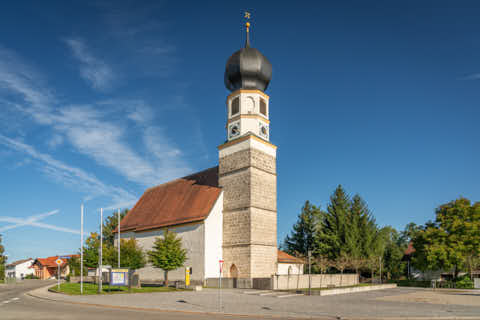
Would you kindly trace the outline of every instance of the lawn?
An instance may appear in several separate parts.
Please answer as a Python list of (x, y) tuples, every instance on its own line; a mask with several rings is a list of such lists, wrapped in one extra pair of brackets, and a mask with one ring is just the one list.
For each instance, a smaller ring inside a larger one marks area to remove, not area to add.
[[(131, 293), (140, 293), (161, 292), (184, 291), (186, 289), (178, 289), (170, 287), (149, 287), (133, 288), (129, 291), (128, 287), (122, 286), (112, 286), (104, 285), (102, 289), (102, 294), (108, 294)], [(54, 286), (49, 289), (50, 291), (55, 292), (59, 292), (67, 294), (72, 295), (80, 295), (80, 283), (61, 283), (59, 291), (57, 285)], [(98, 290), (97, 285), (89, 283), (83, 283), (83, 294), (90, 295), (97, 294)]]

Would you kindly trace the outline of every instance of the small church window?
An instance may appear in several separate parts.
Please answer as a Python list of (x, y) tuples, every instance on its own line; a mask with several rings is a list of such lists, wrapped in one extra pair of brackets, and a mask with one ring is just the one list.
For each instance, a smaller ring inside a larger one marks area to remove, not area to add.
[(267, 114), (266, 107), (266, 103), (264, 99), (260, 99), (260, 113), (266, 116)]
[(231, 114), (232, 116), (238, 113), (239, 113), (239, 97), (237, 97), (233, 99), (231, 109)]

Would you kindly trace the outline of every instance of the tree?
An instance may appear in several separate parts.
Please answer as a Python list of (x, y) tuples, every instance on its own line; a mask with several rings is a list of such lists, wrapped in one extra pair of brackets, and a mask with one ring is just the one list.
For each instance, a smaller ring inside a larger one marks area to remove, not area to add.
[(348, 218), (351, 205), (350, 200), (341, 185), (339, 185), (330, 198), (330, 203), (327, 207), (327, 212), (322, 217), (321, 225), (319, 226), (316, 239), (319, 254), (327, 255), (330, 259), (334, 260), (339, 257), (345, 252), (346, 234), (350, 227), (348, 224)]
[(182, 248), (182, 242), (180, 238), (174, 233), (168, 230), (167, 229), (162, 237), (157, 237), (154, 243), (152, 251), (148, 251), (149, 259), (153, 266), (160, 269), (164, 270), (165, 274), (165, 286), (168, 286), (168, 272), (176, 269), (183, 266), (186, 259), (186, 250)]
[(351, 264), (350, 258), (348, 257), (346, 253), (343, 253), (333, 261), (332, 264), (341, 274), (340, 282), (340, 286), (342, 286), (343, 278), (343, 274), (344, 270), (350, 266)]
[(0, 234), (0, 280), (4, 280), (5, 276), (5, 264), (7, 260), (7, 258), (4, 254), (4, 247), (2, 244), (2, 237)]
[(284, 239), (284, 249), (290, 254), (299, 254), (303, 256), (308, 256), (308, 250), (313, 250), (315, 246), (315, 238), (316, 230), (321, 214), (320, 209), (313, 205), (307, 200), (302, 208), (301, 212), (298, 216), (298, 220), (293, 227), (293, 231)]
[(381, 229), (384, 235), (383, 239), (384, 243), (384, 248), (383, 259), (384, 271), (387, 275), (387, 279), (395, 278), (399, 277), (405, 273), (405, 262), (402, 262), (403, 255), (405, 250), (407, 246), (403, 240), (401, 240), (401, 234), (391, 226), (387, 226)]
[[(96, 268), (99, 266), (98, 261), (99, 263), (99, 258), (100, 238), (98, 233), (92, 232), (85, 242), (84, 251), (84, 266), (92, 268)], [(111, 251), (113, 247), (107, 245), (104, 241), (102, 248), (103, 252), (102, 253), (102, 264), (107, 264), (110, 255), (112, 255)]]
[[(146, 258), (144, 252), (135, 239), (132, 238), (128, 240), (121, 238), (120, 255), (120, 261), (122, 267), (131, 269), (136, 270), (144, 267), (146, 263)], [(116, 247), (110, 246), (107, 250), (107, 254), (106, 259), (107, 263), (113, 266), (118, 266), (118, 252)]]
[[(114, 246), (114, 243), (115, 236), (113, 232), (117, 227), (118, 225), (118, 214), (115, 210), (113, 213), (104, 220), (103, 227), (103, 241), (108, 245)], [(128, 213), (129, 209), (124, 209), (120, 214), (120, 220), (124, 218), (127, 213)]]
[(413, 245), (415, 249), (413, 256), (413, 262), (416, 267), (422, 271), (429, 270), (453, 270), (455, 281), (460, 270), (471, 269), (473, 266), (472, 262), (476, 260), (480, 255), (480, 202), (471, 205), (471, 201), (463, 197), (440, 206), (436, 210), (436, 219), (434, 223), (427, 223), (422, 231), (418, 232), (413, 240)]

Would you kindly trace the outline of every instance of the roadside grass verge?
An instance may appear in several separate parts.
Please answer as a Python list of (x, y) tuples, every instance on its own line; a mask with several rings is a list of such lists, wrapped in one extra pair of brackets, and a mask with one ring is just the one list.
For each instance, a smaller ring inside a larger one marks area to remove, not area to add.
[[(116, 294), (141, 293), (162, 292), (185, 291), (187, 289), (178, 289), (170, 287), (150, 287), (132, 288), (129, 292), (129, 288), (125, 286), (114, 286), (104, 285), (102, 288), (102, 294)], [(61, 283), (59, 291), (57, 285), (50, 287), (49, 291), (58, 293), (62, 293), (70, 295), (80, 295), (80, 283)], [(98, 287), (96, 284), (88, 283), (83, 283), (83, 295), (91, 295), (98, 294)]]

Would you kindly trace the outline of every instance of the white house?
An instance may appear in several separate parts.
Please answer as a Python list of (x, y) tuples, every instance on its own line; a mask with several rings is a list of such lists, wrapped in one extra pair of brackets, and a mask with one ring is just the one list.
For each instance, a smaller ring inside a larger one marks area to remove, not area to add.
[(34, 274), (34, 270), (32, 267), (34, 260), (31, 258), (28, 259), (20, 260), (14, 262), (7, 265), (5, 271), (5, 276), (8, 278), (12, 278), (23, 279), (28, 275), (32, 275)]

